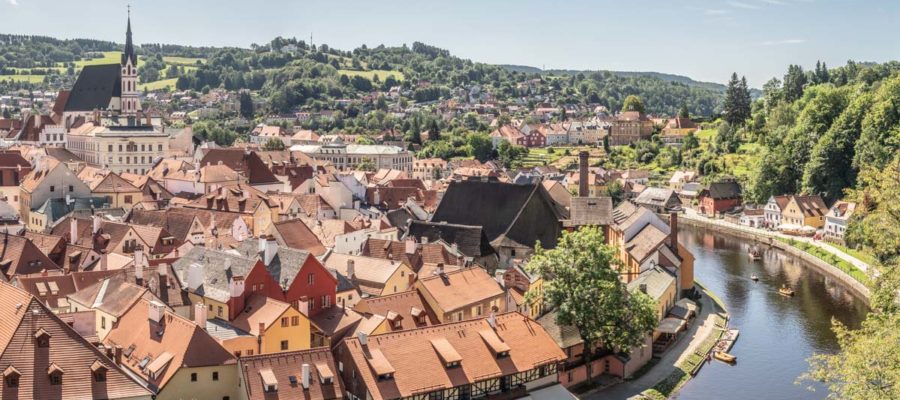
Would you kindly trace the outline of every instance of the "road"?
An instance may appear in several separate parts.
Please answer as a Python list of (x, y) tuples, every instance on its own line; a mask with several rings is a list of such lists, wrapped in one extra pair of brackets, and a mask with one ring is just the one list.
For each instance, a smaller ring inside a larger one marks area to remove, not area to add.
[(677, 364), (694, 352), (697, 348), (710, 334), (714, 333), (715, 311), (720, 311), (708, 295), (704, 295), (698, 302), (702, 305), (702, 309), (689, 329), (679, 340), (676, 344), (665, 353), (658, 363), (638, 379), (617, 384), (597, 391), (589, 392), (578, 397), (584, 400), (613, 400), (626, 399), (654, 386), (674, 372)]

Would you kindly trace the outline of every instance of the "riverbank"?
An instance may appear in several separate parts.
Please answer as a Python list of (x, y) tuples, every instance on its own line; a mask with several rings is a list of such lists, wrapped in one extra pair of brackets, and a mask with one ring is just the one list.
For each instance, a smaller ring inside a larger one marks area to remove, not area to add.
[[(752, 240), (758, 243), (779, 249), (790, 255), (801, 259), (827, 276), (837, 280), (867, 302), (870, 296), (870, 292), (867, 286), (848, 272), (827, 262), (821, 258), (807, 252), (800, 248), (791, 245), (790, 240), (795, 238), (784, 238), (780, 235), (758, 229), (746, 227), (685, 212), (679, 222), (687, 225), (700, 227), (746, 239)], [(864, 272), (868, 269), (868, 265), (848, 255), (844, 255), (856, 261), (851, 264)], [(823, 246), (816, 247), (824, 250)]]
[(701, 309), (693, 323), (674, 346), (665, 353), (655, 365), (638, 378), (617, 384), (613, 386), (592, 391), (580, 395), (580, 399), (624, 399), (636, 396), (652, 399), (666, 399), (692, 377), (691, 373), (696, 372), (695, 368), (705, 360), (705, 356), (716, 342), (720, 333), (719, 327), (724, 325), (728, 317), (725, 308), (717, 296), (698, 283), (697, 287), (704, 294), (698, 302)]

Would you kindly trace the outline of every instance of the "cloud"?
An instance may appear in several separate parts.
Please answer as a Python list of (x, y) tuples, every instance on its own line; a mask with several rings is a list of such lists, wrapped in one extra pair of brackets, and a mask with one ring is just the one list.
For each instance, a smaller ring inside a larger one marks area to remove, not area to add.
[(729, 1), (728, 4), (732, 6), (732, 7), (746, 9), (759, 9), (759, 6), (754, 4), (747, 3), (736, 1)]
[(766, 41), (759, 44), (766, 46), (789, 45), (799, 44), (803, 44), (808, 41), (805, 39), (783, 39), (785, 40), (780, 40)]
[(765, 3), (773, 5), (786, 5), (787, 3), (781, 0), (760, 0), (763, 1)]
[(14, 6), (18, 6), (19, 5), (18, 0), (8, 0), (9, 3)]
[(724, 15), (728, 13), (728, 11), (727, 10), (719, 9), (707, 9), (703, 11), (705, 15)]

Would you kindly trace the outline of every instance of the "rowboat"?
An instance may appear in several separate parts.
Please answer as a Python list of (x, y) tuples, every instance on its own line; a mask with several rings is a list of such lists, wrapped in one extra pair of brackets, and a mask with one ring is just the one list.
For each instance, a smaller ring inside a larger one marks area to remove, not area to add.
[(754, 246), (748, 251), (748, 255), (751, 260), (754, 261), (760, 260), (762, 257), (761, 251), (756, 247)]
[(794, 295), (794, 291), (790, 288), (786, 286), (784, 286), (779, 289), (779, 293), (784, 296), (791, 297)]
[(732, 355), (722, 351), (717, 351), (712, 354), (714, 358), (727, 363), (733, 363), (736, 361), (736, 357)]
[(751, 275), (751, 280), (756, 281), (760, 280), (759, 279), (757, 275)]

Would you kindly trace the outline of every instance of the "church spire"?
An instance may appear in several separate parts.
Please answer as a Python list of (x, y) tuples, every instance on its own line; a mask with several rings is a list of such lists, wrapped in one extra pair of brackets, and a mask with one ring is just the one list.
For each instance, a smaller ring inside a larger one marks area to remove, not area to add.
[(126, 64), (126, 60), (130, 59), (132, 63), (135, 67), (137, 64), (137, 57), (134, 50), (132, 39), (132, 35), (130, 19), (130, 4), (128, 7), (128, 12), (125, 48), (122, 57), (121, 62), (122, 66)]

